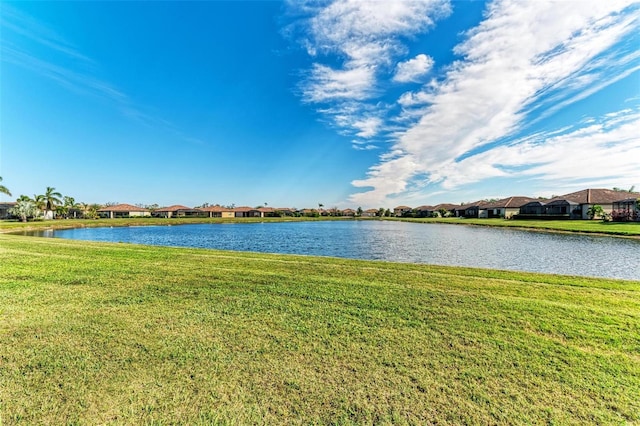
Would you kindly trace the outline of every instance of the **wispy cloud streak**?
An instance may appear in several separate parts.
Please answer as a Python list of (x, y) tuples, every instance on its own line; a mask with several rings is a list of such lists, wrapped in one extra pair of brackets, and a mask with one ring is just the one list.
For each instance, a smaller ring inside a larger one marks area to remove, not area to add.
[(0, 57), (2, 61), (22, 67), (52, 80), (69, 90), (82, 95), (95, 97), (110, 102), (126, 117), (150, 127), (160, 127), (189, 142), (201, 144), (199, 140), (185, 136), (172, 123), (144, 112), (128, 95), (104, 79), (97, 76), (99, 67), (96, 62), (79, 51), (77, 47), (49, 27), (7, 4), (3, 4), (0, 19), (3, 35), (0, 41)]
[[(399, 135), (391, 151), (380, 158), (380, 163), (370, 168), (366, 179), (354, 181), (353, 186), (373, 189), (352, 195), (351, 201), (364, 204), (379, 204), (391, 196), (402, 193), (411, 185), (436, 184), (449, 189), (488, 178), (513, 176), (516, 172), (491, 161), (477, 153), (494, 150), (525, 128), (532, 113), (538, 108), (567, 107), (589, 93), (594, 93), (630, 72), (626, 65), (637, 60), (637, 52), (622, 43), (623, 38), (638, 29), (638, 9), (629, 1), (594, 2), (577, 10), (574, 2), (525, 2), (504, 0), (490, 3), (485, 20), (469, 32), (465, 41), (455, 49), (462, 59), (452, 65), (441, 81), (431, 82), (420, 91), (403, 95), (398, 101), (417, 122)], [(636, 142), (631, 137), (630, 146), (614, 145), (620, 135), (611, 129), (601, 128), (598, 134), (598, 150), (589, 150), (596, 158), (634, 148)], [(593, 173), (586, 167), (570, 167), (574, 180)], [(575, 144), (576, 152), (573, 158), (577, 165), (589, 164), (580, 152), (579, 144)], [(622, 155), (619, 159), (623, 170), (629, 171), (630, 157)], [(550, 170), (538, 165), (534, 173)], [(538, 141), (538, 148), (550, 141)], [(554, 164), (548, 157), (545, 164)]]
[[(390, 106), (379, 102), (379, 96), (382, 92), (381, 82), (387, 82), (395, 75), (398, 82), (416, 81), (427, 73), (433, 64), (431, 58), (421, 55), (396, 68), (397, 58), (407, 53), (401, 38), (425, 32), (434, 25), (435, 21), (451, 13), (448, 0), (395, 1), (391, 2), (351, 0), (339, 0), (327, 3), (303, 3), (291, 1), (289, 6), (305, 15), (301, 39), (314, 63), (299, 86), (303, 102), (320, 105), (319, 109), (344, 133), (363, 139), (375, 137), (383, 130), (382, 122)], [(363, 131), (361, 124), (364, 119), (378, 123)]]

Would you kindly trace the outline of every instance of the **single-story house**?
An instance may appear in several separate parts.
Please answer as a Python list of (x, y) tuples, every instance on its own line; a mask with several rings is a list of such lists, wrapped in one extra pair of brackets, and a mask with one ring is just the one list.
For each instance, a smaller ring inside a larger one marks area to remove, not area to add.
[(535, 200), (529, 202), (525, 204), (520, 207), (519, 212), (517, 216), (519, 218), (532, 218), (545, 215), (546, 209), (546, 203), (540, 200)]
[(400, 205), (402, 206), (398, 206), (393, 209), (394, 216), (398, 217), (402, 217), (411, 212), (412, 208), (408, 206)]
[(216, 205), (217, 206), (210, 206), (199, 209), (211, 218), (231, 218), (235, 217), (235, 213), (233, 209), (220, 206)]
[(483, 200), (480, 200), (475, 202), (464, 205), (456, 209), (456, 212), (462, 212), (461, 216), (467, 218), (487, 218), (487, 210), (482, 210), (484, 206), (489, 203)]
[(424, 205), (414, 208), (415, 214), (418, 217), (432, 217), (437, 213), (437, 209), (436, 211), (433, 206), (427, 205)]
[(590, 219), (588, 212), (591, 207), (595, 205), (600, 205), (603, 209), (604, 213), (611, 214), (613, 210), (613, 203), (627, 198), (640, 197), (640, 193), (636, 193), (623, 191), (618, 191), (610, 189), (586, 189), (583, 190), (563, 195), (558, 198), (563, 198), (579, 205), (580, 211), (577, 213), (581, 219)]
[(356, 215), (356, 211), (352, 209), (348, 208), (341, 211), (341, 213), (342, 216), (354, 217)]
[(612, 203), (612, 209), (611, 216), (612, 220), (617, 221), (640, 221), (640, 198), (626, 198)]
[(520, 208), (526, 204), (536, 200), (532, 198), (523, 196), (514, 196), (488, 203), (482, 206), (481, 210), (486, 210), (486, 213), (479, 214), (480, 216), (490, 218), (510, 218), (520, 213)]
[(263, 217), (262, 212), (258, 209), (250, 207), (244, 206), (242, 207), (237, 207), (233, 209), (235, 217)]
[(128, 204), (116, 204), (118, 205), (107, 206), (102, 208), (97, 211), (100, 217), (107, 218), (117, 218), (140, 217), (150, 217), (151, 215), (150, 210), (143, 207), (136, 206)]
[(363, 211), (361, 216), (364, 217), (377, 217), (378, 215), (378, 209), (368, 209), (364, 211)]
[(13, 209), (17, 203), (15, 202), (1, 202), (0, 205), (0, 219), (8, 219), (12, 217), (13, 217), (9, 212), (9, 210)]
[(436, 211), (440, 217), (455, 216), (456, 214), (456, 208), (459, 206), (452, 204), (446, 203), (442, 203), (432, 207), (435, 213)]
[(174, 205), (157, 209), (153, 212), (153, 216), (158, 217), (170, 218), (175, 217), (200, 217), (205, 215), (205, 211), (204, 213), (203, 210), (195, 208), (191, 208), (181, 205)]

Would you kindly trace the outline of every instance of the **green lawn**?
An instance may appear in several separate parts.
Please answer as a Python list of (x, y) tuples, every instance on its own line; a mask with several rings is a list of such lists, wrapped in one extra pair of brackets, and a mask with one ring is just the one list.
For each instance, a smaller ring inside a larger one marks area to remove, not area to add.
[(640, 423), (640, 281), (630, 282), (499, 271), (294, 256), (155, 247), (0, 235), (0, 424), (179, 424), (535, 424)]
[(640, 236), (640, 222), (605, 222), (598, 220), (516, 220), (494, 219), (452, 218), (390, 218), (389, 220), (396, 220), (425, 223), (438, 223), (461, 224), (480, 226), (509, 227), (556, 232), (568, 232), (591, 233), (607, 234), (623, 236)]

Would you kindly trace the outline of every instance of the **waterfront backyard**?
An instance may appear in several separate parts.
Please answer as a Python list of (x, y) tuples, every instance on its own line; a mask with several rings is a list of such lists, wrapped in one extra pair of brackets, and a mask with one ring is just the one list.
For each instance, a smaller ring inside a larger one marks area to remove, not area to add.
[(453, 267), (108, 243), (0, 235), (0, 360), (0, 418), (5, 424), (62, 423), (316, 424), (533, 423), (631, 423), (640, 421), (640, 281), (625, 281)]

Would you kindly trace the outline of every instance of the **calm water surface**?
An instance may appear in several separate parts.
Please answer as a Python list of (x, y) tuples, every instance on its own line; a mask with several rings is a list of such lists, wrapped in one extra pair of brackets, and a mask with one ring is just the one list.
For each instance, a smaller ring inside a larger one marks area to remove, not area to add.
[(37, 232), (32, 235), (86, 240), (247, 251), (341, 257), (361, 259), (462, 266), (640, 280), (640, 240), (598, 236), (547, 233), (498, 228), (490, 228), (456, 225), (377, 221), (250, 223), (98, 228), (88, 228)]

